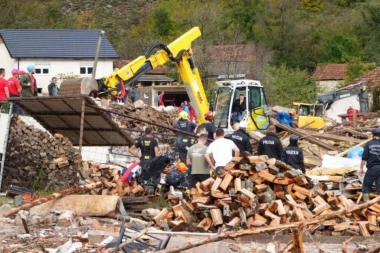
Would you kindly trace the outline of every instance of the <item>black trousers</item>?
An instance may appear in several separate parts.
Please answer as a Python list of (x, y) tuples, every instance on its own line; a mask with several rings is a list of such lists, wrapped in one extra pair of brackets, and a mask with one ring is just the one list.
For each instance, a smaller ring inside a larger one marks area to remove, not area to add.
[(188, 183), (190, 188), (195, 187), (195, 186), (198, 182), (202, 182), (206, 180), (210, 177), (210, 174), (191, 174), (188, 178)]
[(375, 167), (368, 168), (365, 174), (362, 187), (362, 192), (365, 193), (370, 193), (372, 187), (374, 182), (376, 183), (376, 189), (378, 194), (380, 194), (380, 166), (373, 166)]

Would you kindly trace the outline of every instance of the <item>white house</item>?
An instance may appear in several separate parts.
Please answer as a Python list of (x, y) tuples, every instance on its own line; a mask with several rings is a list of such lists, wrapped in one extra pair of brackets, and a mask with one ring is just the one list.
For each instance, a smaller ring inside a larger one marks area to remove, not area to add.
[[(28, 65), (34, 65), (36, 70), (35, 76), (37, 81), (38, 88), (42, 88), (42, 93), (48, 93), (47, 87), (52, 77), (57, 77), (61, 74), (68, 74), (79, 75), (83, 78), (92, 74), (94, 60), (96, 52), (99, 31), (95, 30), (63, 30), (41, 29), (6, 29), (0, 31), (0, 68), (6, 69), (6, 78), (10, 77), (12, 68), (26, 71)], [(119, 59), (119, 56), (104, 34), (102, 36), (101, 46), (97, 68), (96, 79), (108, 75), (113, 72), (113, 59)]]

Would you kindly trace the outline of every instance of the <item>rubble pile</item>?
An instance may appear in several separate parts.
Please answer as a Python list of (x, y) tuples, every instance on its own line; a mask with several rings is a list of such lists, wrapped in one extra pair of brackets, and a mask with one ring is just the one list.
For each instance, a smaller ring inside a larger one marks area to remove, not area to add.
[[(126, 114), (131, 117), (145, 121), (153, 122), (166, 127), (172, 127), (176, 121), (178, 115), (178, 111), (175, 107), (171, 106), (163, 107), (151, 107), (144, 104), (142, 100), (139, 100), (134, 103), (128, 102), (122, 105), (116, 103), (112, 103), (109, 105), (109, 109), (118, 113)], [(176, 139), (172, 132), (154, 125), (150, 124), (140, 121), (118, 115), (112, 114), (112, 117), (115, 122), (119, 124), (121, 128), (141, 130), (148, 126), (153, 128), (153, 131), (158, 132), (164, 134), (168, 134), (172, 136), (164, 135), (156, 135), (160, 142), (167, 143), (173, 145), (176, 143)], [(141, 132), (136, 132), (130, 131), (131, 137), (135, 139), (141, 136)]]
[(128, 180), (122, 180), (121, 172), (120, 167), (107, 164), (101, 164), (90, 161), (83, 161), (80, 169), (80, 173), (86, 184), (91, 183), (101, 182), (103, 187), (96, 188), (89, 192), (93, 195), (104, 195), (123, 196), (127, 196), (131, 195), (136, 196), (140, 195), (144, 193), (144, 187), (138, 184), (134, 178), (128, 182)]
[(67, 137), (57, 134), (53, 136), (46, 132), (24, 123), (20, 117), (13, 116), (8, 139), (8, 143), (6, 157), (6, 161), (4, 169), (3, 187), (6, 188), (12, 184), (29, 188), (38, 189), (47, 189), (51, 190), (62, 189), (75, 185), (78, 181), (77, 174), (80, 162), (78, 151), (73, 146)]
[[(262, 227), (271, 227), (316, 219), (339, 212), (351, 209), (357, 205), (354, 201), (355, 197), (342, 195), (338, 196), (328, 189), (325, 184), (313, 181), (298, 170), (291, 169), (283, 163), (274, 159), (269, 159), (265, 156), (253, 156), (246, 158), (236, 158), (226, 166), (223, 175), (208, 179), (196, 185), (196, 188), (191, 189), (190, 194), (182, 199), (179, 195), (171, 194), (167, 197), (174, 205), (170, 208), (165, 208), (157, 215), (153, 219), (158, 226), (170, 228), (175, 231), (181, 230), (196, 231), (209, 231), (216, 232), (220, 227), (231, 230), (242, 229), (256, 229)], [(380, 204), (376, 203), (364, 209), (359, 210), (338, 218), (323, 221), (311, 230), (311, 234), (328, 235), (358, 235), (369, 236), (374, 233), (380, 233), (380, 228), (376, 225), (380, 222), (378, 218), (380, 214)], [(287, 234), (288, 230), (284, 230)]]

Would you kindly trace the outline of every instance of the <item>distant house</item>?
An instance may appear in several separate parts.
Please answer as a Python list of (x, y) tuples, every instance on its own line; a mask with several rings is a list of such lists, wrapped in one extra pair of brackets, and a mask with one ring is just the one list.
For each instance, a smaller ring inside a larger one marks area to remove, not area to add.
[(347, 64), (326, 64), (328, 65), (318, 66), (314, 74), (314, 78), (318, 83), (321, 89), (321, 93), (326, 93), (331, 91), (337, 88), (337, 87), (344, 79), (347, 68)]
[[(65, 74), (69, 73), (83, 77), (92, 75), (93, 66), (97, 45), (98, 36), (99, 32), (95, 30), (58, 30), (44, 29), (40, 30), (24, 29), (7, 29), (5, 30), (0, 30), (0, 67), (5, 68), (8, 78), (10, 75), (11, 70), (15, 68), (26, 71), (28, 65), (34, 65), (36, 70), (37, 87), (42, 88), (42, 93), (47, 93), (47, 87), (52, 77), (56, 76), (61, 73)], [(108, 40), (103, 34), (97, 68), (96, 79), (108, 75), (113, 72), (113, 60), (120, 57)]]

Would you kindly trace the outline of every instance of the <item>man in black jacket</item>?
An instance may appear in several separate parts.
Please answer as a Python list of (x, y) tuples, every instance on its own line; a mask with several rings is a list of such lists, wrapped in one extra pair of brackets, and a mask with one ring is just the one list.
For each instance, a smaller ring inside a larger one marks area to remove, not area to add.
[(261, 155), (266, 155), (270, 158), (276, 158), (277, 160), (281, 160), (282, 150), (282, 146), (281, 142), (277, 136), (276, 133), (276, 129), (274, 125), (270, 125), (268, 128), (266, 136), (260, 139), (258, 146), (258, 154)]
[(289, 146), (284, 149), (282, 153), (282, 161), (293, 167), (295, 169), (300, 169), (305, 174), (305, 170), (303, 153), (302, 149), (298, 147), (298, 136), (292, 135), (289, 140)]
[[(186, 163), (187, 151), (187, 149), (195, 143), (195, 139), (192, 137), (188, 135), (180, 133), (178, 133), (177, 138), (177, 146), (179, 154), (180, 161), (184, 163)], [(194, 131), (197, 125), (189, 120), (189, 115), (185, 111), (181, 111), (183, 112), (180, 112), (178, 117), (178, 121), (174, 126), (174, 128), (182, 131), (190, 133), (194, 133)]]
[(252, 154), (252, 146), (250, 141), (249, 134), (245, 131), (246, 127), (246, 122), (243, 121), (239, 123), (234, 123), (233, 128), (235, 131), (231, 134), (230, 138), (240, 150), (240, 153), (245, 152), (250, 152), (248, 153)]
[(246, 102), (245, 98), (243, 94), (240, 94), (238, 99), (237, 99), (233, 102), (232, 111), (233, 112), (232, 117), (232, 121), (237, 122), (239, 122), (243, 113), (246, 111)]

